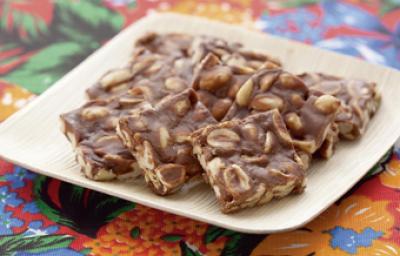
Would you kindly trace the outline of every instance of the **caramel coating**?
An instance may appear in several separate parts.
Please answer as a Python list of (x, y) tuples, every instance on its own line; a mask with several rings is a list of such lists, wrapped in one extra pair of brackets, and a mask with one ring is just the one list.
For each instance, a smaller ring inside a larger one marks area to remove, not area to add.
[(300, 159), (297, 155), (291, 142), (287, 140), (290, 136), (278, 111), (274, 109), (266, 112), (249, 116), (241, 120), (228, 121), (208, 126), (193, 133), (192, 140), (194, 152), (206, 173), (210, 184), (214, 190), (223, 212), (227, 213), (250, 207), (267, 203), (274, 197), (282, 197), (292, 193), (300, 193), (304, 187), (304, 172)]
[[(136, 158), (140, 167), (143, 169), (146, 181), (155, 193), (162, 195), (170, 194), (178, 190), (188, 179), (201, 173), (202, 170), (199, 164), (192, 154), (192, 147), (189, 141), (189, 135), (194, 131), (206, 125), (217, 123), (211, 114), (203, 104), (199, 102), (194, 91), (189, 88), (182, 93), (168, 96), (154, 106), (146, 109), (140, 109), (130, 115), (124, 116), (120, 118), (118, 129), (118, 133), (121, 138), (130, 151)], [(144, 126), (138, 126), (137, 123), (144, 123)]]

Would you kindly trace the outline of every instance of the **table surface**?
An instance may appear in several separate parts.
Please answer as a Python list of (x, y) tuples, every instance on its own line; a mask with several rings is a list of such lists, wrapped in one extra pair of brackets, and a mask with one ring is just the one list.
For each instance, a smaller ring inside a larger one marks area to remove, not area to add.
[[(317, 218), (302, 229), (281, 234), (267, 235), (252, 235), (234, 232), (149, 208), (33, 173), (20, 167), (0, 160), (0, 255), (347, 255), (400, 255), (400, 147), (394, 146), (357, 186)], [(63, 1), (40, 0), (32, 1), (2, 0), (0, 7), (0, 122), (32, 100), (122, 29), (141, 17), (156, 12), (170, 11), (212, 18), (304, 42), (323, 48), (359, 57), (368, 61), (400, 69), (400, 0), (358, 0), (336, 1), (296, 0), (283, 1), (241, 0), (217, 1), (174, 0), (164, 1), (107, 0)]]

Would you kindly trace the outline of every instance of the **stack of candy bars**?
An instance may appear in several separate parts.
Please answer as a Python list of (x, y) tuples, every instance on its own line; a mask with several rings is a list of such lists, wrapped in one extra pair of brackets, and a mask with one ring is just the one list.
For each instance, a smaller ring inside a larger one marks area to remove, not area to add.
[(369, 121), (379, 106), (380, 96), (374, 83), (317, 73), (292, 74), (286, 71), (278, 60), (265, 54), (246, 50), (239, 43), (230, 43), (221, 39), (205, 36), (196, 37), (182, 34), (162, 34), (149, 33), (137, 41), (129, 62), (125, 67), (111, 70), (102, 76), (98, 82), (87, 90), (89, 101), (78, 109), (61, 115), (63, 132), (71, 143), (83, 173), (87, 178), (100, 181), (116, 179), (127, 180), (142, 175), (150, 190), (159, 195), (167, 195), (177, 191), (192, 178), (202, 176), (214, 191), (224, 213), (264, 204), (274, 198), (280, 198), (292, 193), (300, 193), (304, 190), (306, 172), (313, 157), (330, 158), (334, 152), (335, 146), (340, 139), (355, 140), (364, 133)]

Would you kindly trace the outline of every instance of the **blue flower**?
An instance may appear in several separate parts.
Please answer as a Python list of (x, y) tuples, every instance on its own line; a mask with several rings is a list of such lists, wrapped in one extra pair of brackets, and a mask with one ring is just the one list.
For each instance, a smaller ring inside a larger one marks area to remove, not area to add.
[(376, 231), (371, 228), (365, 228), (360, 234), (351, 229), (348, 229), (338, 226), (328, 232), (332, 235), (331, 243), (331, 247), (335, 249), (338, 248), (348, 253), (353, 254), (357, 254), (357, 247), (368, 247), (372, 245), (373, 240), (377, 239), (383, 235), (383, 232), (379, 231)]
[(32, 236), (47, 235), (52, 234), (58, 231), (59, 227), (55, 225), (52, 225), (47, 227), (43, 227), (43, 222), (41, 221), (33, 221), (29, 223), (28, 228), (25, 232), (24, 234), (27, 236)]
[[(362, 58), (373, 63), (389, 66), (400, 69), (400, 22), (392, 32), (383, 25), (381, 21), (373, 15), (362, 9), (340, 1), (323, 1), (320, 5), (325, 14), (320, 17), (307, 8), (299, 8), (275, 15), (264, 14), (256, 23), (259, 29), (269, 33), (292, 39), (314, 44), (319, 47)], [(378, 33), (382, 36), (377, 37), (365, 36), (340, 36), (328, 39), (324, 39), (326, 32), (332, 28), (336, 28), (345, 26), (360, 30)]]
[(10, 181), (11, 183), (11, 187), (14, 189), (23, 187), (25, 184), (24, 180), (31, 180), (36, 177), (36, 174), (34, 174), (27, 170), (21, 167), (15, 165), (14, 172), (10, 173), (5, 175), (5, 180)]
[(260, 20), (256, 21), (256, 25), (262, 30), (269, 33), (300, 41), (312, 43), (319, 41), (323, 38), (324, 27), (316, 25), (319, 18), (312, 12), (305, 8), (300, 8), (286, 13), (275, 15), (263, 15)]
[(17, 207), (18, 206), (22, 203), (23, 203), (23, 200), (19, 198), (18, 198), (16, 193), (10, 193), (7, 186), (2, 186), (4, 187), (0, 187), (0, 209), (4, 209), (5, 206)]
[(386, 41), (375, 39), (367, 38), (363, 38), (348, 36), (342, 36), (318, 42), (319, 43), (314, 44), (319, 47), (354, 56), (361, 57), (366, 60), (373, 63), (390, 66), (397, 68), (400, 68), (400, 48), (396, 49), (392, 43)]
[(326, 26), (339, 26), (344, 25), (364, 30), (380, 32), (386, 34), (390, 33), (387, 28), (383, 26), (379, 19), (375, 16), (360, 8), (354, 5), (349, 4), (339, 1), (323, 1), (321, 5), (326, 14), (324, 18)]
[(17, 218), (12, 218), (12, 212), (2, 212), (0, 215), (0, 235), (8, 235), (13, 233), (14, 232), (10, 229), (13, 227), (20, 227), (23, 225), (23, 221)]
[(29, 202), (31, 203), (26, 203), (23, 208), (24, 213), (25, 212), (32, 213), (32, 214), (39, 213), (39, 210), (37, 206), (36, 202)]

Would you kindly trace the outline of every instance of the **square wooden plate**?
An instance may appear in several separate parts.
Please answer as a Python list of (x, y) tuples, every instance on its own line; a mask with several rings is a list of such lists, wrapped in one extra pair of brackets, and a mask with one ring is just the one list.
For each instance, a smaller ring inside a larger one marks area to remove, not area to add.
[[(202, 19), (173, 14), (160, 14), (147, 17), (130, 26), (97, 51), (30, 104), (0, 125), (0, 157), (39, 173), (128, 200), (152, 207), (234, 230), (251, 233), (270, 233), (294, 229), (307, 223), (328, 207), (360, 180), (388, 149), (400, 135), (400, 115), (396, 112), (400, 107), (400, 72), (391, 69), (370, 64), (354, 58), (341, 55), (234, 26)], [(200, 184), (172, 196), (162, 197), (154, 195), (141, 180), (133, 182), (94, 182), (83, 177), (80, 172), (70, 145), (59, 129), (59, 115), (80, 106), (85, 100), (84, 91), (108, 70), (122, 65), (127, 61), (132, 50), (133, 42), (147, 31), (154, 31), (162, 33), (177, 32), (192, 34), (207, 34), (242, 43), (249, 48), (266, 52), (279, 58), (288, 70), (296, 73), (304, 71), (320, 71), (339, 76), (360, 78), (377, 82), (383, 94), (383, 103), (362, 139), (351, 143), (341, 142), (335, 154), (329, 161), (321, 161), (313, 164), (308, 176), (307, 188), (304, 194), (273, 201), (267, 205), (228, 215), (221, 213), (211, 189), (206, 184)]]

